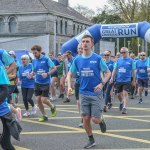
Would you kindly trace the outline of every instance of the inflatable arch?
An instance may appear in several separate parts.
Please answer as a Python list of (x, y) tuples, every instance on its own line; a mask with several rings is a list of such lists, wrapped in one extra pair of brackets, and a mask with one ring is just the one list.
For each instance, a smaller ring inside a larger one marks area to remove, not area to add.
[(72, 51), (73, 55), (77, 54), (77, 47), (78, 45), (81, 41), (82, 37), (86, 34), (91, 35), (94, 39), (94, 44), (95, 44), (102, 38), (110, 37), (111, 38), (131, 37), (140, 37), (144, 39), (148, 42), (150, 42), (150, 23), (149, 23), (145, 21), (143, 22), (135, 23), (117, 24), (96, 24), (88, 28), (82, 32), (78, 35), (68, 41), (62, 45), (62, 54), (66, 52), (68, 50)]

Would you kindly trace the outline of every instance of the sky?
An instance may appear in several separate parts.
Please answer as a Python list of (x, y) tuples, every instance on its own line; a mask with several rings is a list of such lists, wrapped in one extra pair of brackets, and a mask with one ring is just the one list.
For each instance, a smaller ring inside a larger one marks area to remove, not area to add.
[[(85, 6), (95, 11), (96, 11), (96, 8), (102, 8), (106, 3), (107, 5), (107, 0), (69, 0), (69, 6), (74, 7), (78, 4), (84, 6)], [(57, 1), (59, 0), (54, 0)]]

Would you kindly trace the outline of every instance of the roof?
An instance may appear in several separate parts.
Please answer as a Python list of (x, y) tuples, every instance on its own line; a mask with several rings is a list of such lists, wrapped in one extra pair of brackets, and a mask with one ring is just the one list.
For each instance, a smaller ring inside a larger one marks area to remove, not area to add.
[(76, 20), (79, 20), (81, 22), (83, 21), (89, 24), (91, 24), (91, 21), (85, 17), (83, 16), (72, 8), (71, 7), (67, 7), (64, 5), (58, 2), (51, 0), (0, 0), (0, 15), (5, 14), (15, 14), (32, 13), (51, 13), (62, 16), (67, 16)]

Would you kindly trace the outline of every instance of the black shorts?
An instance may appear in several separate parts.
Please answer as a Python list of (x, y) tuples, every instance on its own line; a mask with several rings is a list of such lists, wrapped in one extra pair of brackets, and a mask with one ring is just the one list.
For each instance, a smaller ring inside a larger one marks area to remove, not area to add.
[(137, 82), (138, 80), (138, 85), (139, 87), (143, 87), (148, 88), (148, 79), (139, 79), (138, 77)]
[(51, 75), (51, 79), (53, 77), (58, 77), (58, 74), (55, 74)]
[(116, 82), (116, 86), (117, 92), (118, 93), (122, 92), (124, 90), (128, 92), (130, 91), (131, 87), (131, 82)]
[(50, 85), (48, 84), (41, 84), (35, 83), (35, 90), (34, 88), (35, 96), (49, 97), (49, 95)]
[(76, 100), (79, 100), (79, 90), (80, 84), (76, 83), (75, 84), (75, 94)]

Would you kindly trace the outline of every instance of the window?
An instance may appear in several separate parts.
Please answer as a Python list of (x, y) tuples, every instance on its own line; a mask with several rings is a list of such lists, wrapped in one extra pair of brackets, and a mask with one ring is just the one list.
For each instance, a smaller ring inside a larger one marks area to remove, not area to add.
[(17, 25), (16, 18), (15, 17), (11, 17), (9, 20), (9, 29), (10, 33), (16, 33), (17, 31)]
[(76, 35), (75, 30), (75, 23), (73, 26), (73, 35)]
[(67, 25), (68, 27), (67, 21), (65, 21), (65, 33), (67, 36)]
[(2, 18), (0, 18), (0, 33), (3, 33), (5, 28), (5, 26), (4, 19)]
[(63, 22), (64, 21), (60, 20), (60, 34), (63, 34)]
[(78, 35), (80, 31), (79, 28), (79, 24), (77, 27), (77, 33)]
[(56, 33), (58, 33), (58, 21), (56, 19)]

